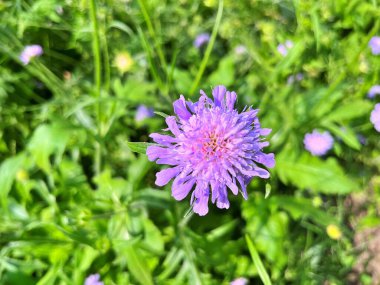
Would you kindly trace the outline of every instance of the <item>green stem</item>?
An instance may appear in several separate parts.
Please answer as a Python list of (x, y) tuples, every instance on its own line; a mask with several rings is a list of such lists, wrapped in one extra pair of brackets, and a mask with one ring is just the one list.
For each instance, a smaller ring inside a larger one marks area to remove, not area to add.
[[(92, 32), (92, 46), (94, 57), (94, 65), (95, 69), (94, 73), (94, 77), (96, 97), (100, 99), (101, 95), (101, 54), (100, 47), (99, 30), (99, 26), (96, 11), (96, 0), (90, 0), (90, 19), (91, 17), (93, 31)], [(96, 106), (97, 127), (98, 133), (98, 141), (95, 142), (95, 155), (94, 159), (95, 163), (95, 174), (99, 176), (101, 169), (101, 142), (100, 144), (101, 137), (101, 124), (102, 120), (101, 115), (101, 106), (100, 100)]]
[(190, 94), (193, 94), (196, 89), (198, 86), (206, 67), (214, 45), (219, 28), (221, 22), (223, 11), (223, 0), (219, 0), (219, 4), (217, 14), (216, 20), (214, 25), (210, 41), (208, 44), (203, 58), (199, 69), (195, 79), (190, 89)]

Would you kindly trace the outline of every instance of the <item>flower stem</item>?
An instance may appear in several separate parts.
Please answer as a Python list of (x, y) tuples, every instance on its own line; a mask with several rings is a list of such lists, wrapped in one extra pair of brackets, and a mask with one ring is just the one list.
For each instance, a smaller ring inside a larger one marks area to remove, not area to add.
[(208, 44), (203, 58), (201, 62), (201, 64), (195, 79), (190, 89), (190, 94), (193, 94), (199, 84), (206, 67), (214, 45), (219, 28), (221, 22), (223, 11), (223, 0), (219, 0), (219, 4), (216, 19), (211, 36), (211, 38)]
[[(96, 0), (90, 0), (90, 16), (92, 23), (92, 46), (94, 58), (94, 71), (95, 93), (97, 98), (100, 99), (101, 95), (101, 53), (100, 49), (99, 28), (97, 16), (96, 11)], [(100, 101), (96, 105), (97, 130), (98, 134), (98, 139), (95, 143), (94, 167), (96, 176), (100, 175), (101, 167), (101, 145), (100, 141), (101, 137), (101, 120), (102, 122), (101, 113), (101, 106)]]

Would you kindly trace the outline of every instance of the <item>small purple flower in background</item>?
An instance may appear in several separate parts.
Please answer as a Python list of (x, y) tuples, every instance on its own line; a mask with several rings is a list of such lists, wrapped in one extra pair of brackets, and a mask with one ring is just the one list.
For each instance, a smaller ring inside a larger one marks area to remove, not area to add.
[(290, 85), (294, 83), (296, 81), (300, 82), (301, 81), (303, 80), (304, 76), (302, 73), (298, 73), (295, 75), (290, 75), (287, 80), (287, 84)]
[(369, 42), (368, 45), (371, 49), (373, 55), (379, 55), (380, 53), (380, 37), (378, 36), (373, 36)]
[(239, 183), (242, 195), (247, 200), (246, 187), (254, 177), (269, 178), (269, 172), (256, 164), (258, 163), (270, 168), (275, 167), (274, 153), (266, 154), (261, 150), (270, 144), (261, 137), (268, 135), (271, 130), (262, 128), (257, 117), (258, 110), (246, 108), (240, 114), (234, 108), (237, 97), (237, 93), (228, 91), (224, 86), (217, 86), (212, 90), (213, 100), (208, 97), (203, 90), (199, 91), (201, 95), (198, 102), (185, 101), (183, 95), (173, 103), (174, 111), (177, 116), (170, 116), (166, 118), (168, 129), (174, 136), (153, 133), (149, 136), (158, 144), (147, 148), (148, 159), (157, 163), (170, 165), (171, 167), (156, 173), (156, 185), (163, 186), (174, 178), (172, 186), (172, 196), (177, 200), (183, 200), (193, 189), (190, 202), (194, 212), (201, 216), (208, 214), (208, 203), (211, 194), (211, 201), (219, 208), (229, 209), (228, 187), (235, 196), (239, 191)]
[(153, 108), (149, 108), (144, 105), (139, 105), (136, 111), (135, 117), (135, 121), (139, 122), (145, 120), (143, 119), (149, 118), (154, 116), (154, 112)]
[(242, 278), (238, 278), (234, 280), (231, 283), (230, 281), (230, 285), (246, 285), (248, 284), (248, 280), (246, 278), (240, 277)]
[(284, 44), (279, 44), (277, 48), (278, 52), (282, 55), (285, 56), (287, 55), (289, 50), (294, 46), (293, 42), (290, 40), (286, 40)]
[(93, 275), (89, 275), (86, 279), (84, 283), (84, 285), (104, 285), (104, 283), (100, 281), (100, 275), (98, 274), (91, 274)]
[(330, 133), (326, 131), (327, 132), (320, 133), (315, 130), (311, 133), (309, 133), (305, 135), (304, 140), (305, 149), (309, 151), (312, 155), (317, 156), (322, 156), (326, 154), (333, 146), (334, 140)]
[(19, 60), (25, 65), (27, 65), (30, 61), (32, 58), (37, 57), (43, 54), (43, 50), (41, 46), (39, 45), (29, 45), (27, 46), (26, 46), (20, 55)]
[(369, 99), (370, 98), (374, 98), (376, 95), (380, 94), (380, 85), (375, 85), (373, 86), (372, 86), (370, 90), (369, 90), (367, 95)]
[(234, 51), (236, 55), (242, 55), (246, 53), (247, 53), (247, 48), (243, 45), (239, 45), (235, 47)]
[(371, 113), (370, 120), (374, 126), (377, 132), (380, 132), (380, 103), (379, 103), (377, 104), (376, 104), (374, 109)]
[(209, 42), (210, 38), (210, 35), (207, 33), (202, 33), (198, 35), (194, 41), (194, 43), (193, 43), (196, 48), (200, 48), (203, 45)]

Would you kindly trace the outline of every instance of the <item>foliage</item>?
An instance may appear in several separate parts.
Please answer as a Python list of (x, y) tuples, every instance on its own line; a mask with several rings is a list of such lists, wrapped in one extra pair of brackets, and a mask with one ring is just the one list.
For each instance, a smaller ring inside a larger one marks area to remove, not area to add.
[[(95, 0), (81, 1), (59, 0), (0, 0), (0, 217), (0, 284), (82, 284), (88, 275), (99, 272), (104, 284), (226, 284), (239, 277), (248, 278), (250, 284), (259, 284), (260, 277), (267, 284), (347, 284), (347, 277), (355, 264), (354, 233), (349, 222), (356, 213), (345, 207), (346, 197), (355, 191), (367, 195), (369, 180), (376, 196), (364, 221), (376, 221), (369, 226), (377, 226), (376, 209), (379, 197), (379, 136), (368, 119), (377, 99), (368, 99), (366, 94), (372, 85), (379, 84), (380, 57), (371, 54), (368, 43), (372, 36), (380, 33), (379, 7), (376, 1), (269, 1), (195, 0), (167, 1)], [(170, 185), (161, 189), (154, 185), (156, 168), (143, 154), (150, 141), (148, 134), (164, 128), (164, 117), (172, 112), (172, 102), (181, 94), (194, 101), (200, 88), (208, 91), (218, 83), (238, 92), (239, 111), (247, 105), (258, 109), (262, 126), (272, 129), (269, 151), (276, 154), (276, 164), (269, 182), (254, 180), (248, 188), (249, 200), (233, 197), (229, 211), (211, 206), (207, 217), (188, 216), (189, 200), (178, 202), (171, 197)], [(314, 129), (329, 131), (335, 138), (334, 148), (326, 157), (313, 157), (303, 147), (303, 136)], [(40, 44), (45, 52), (25, 66), (18, 58), (25, 45)], [(141, 103), (154, 108), (157, 115), (140, 122), (135, 120), (136, 109)], [(210, 44), (199, 49), (192, 46), (196, 35), (203, 32), (212, 34)], [(331, 224), (337, 225), (344, 233), (340, 240), (330, 239), (325, 229)], [(118, 69), (117, 55), (129, 53), (133, 61), (128, 64), (129, 70)], [(295, 44), (283, 57), (275, 47), (289, 39)], [(303, 80), (287, 83), (288, 76), (303, 73)], [(246, 50), (239, 53), (235, 48), (242, 45)], [(362, 281), (370, 278), (362, 271)]]

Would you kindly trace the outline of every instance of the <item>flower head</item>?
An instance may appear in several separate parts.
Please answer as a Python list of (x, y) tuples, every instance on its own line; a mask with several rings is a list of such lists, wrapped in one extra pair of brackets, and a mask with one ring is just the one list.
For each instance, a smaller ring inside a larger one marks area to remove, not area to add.
[(374, 109), (371, 113), (370, 120), (374, 126), (374, 128), (378, 131), (376, 132), (380, 132), (380, 103), (379, 103), (377, 104), (376, 104)]
[(299, 82), (303, 80), (304, 76), (303, 73), (298, 73), (295, 75), (290, 75), (287, 80), (287, 84), (290, 85), (294, 83), (295, 81)]
[(377, 95), (380, 94), (380, 85), (376, 85), (372, 86), (368, 92), (367, 96), (369, 97), (367, 98), (373, 98)]
[(278, 52), (283, 56), (286, 56), (287, 55), (289, 50), (294, 46), (293, 42), (290, 40), (286, 40), (284, 44), (279, 44), (277, 48)]
[(43, 54), (43, 50), (41, 46), (39, 45), (29, 45), (24, 48), (19, 57), (20, 61), (25, 65), (27, 65), (30, 61), (32, 58), (37, 57)]
[(202, 33), (198, 35), (194, 41), (194, 43), (193, 43), (196, 48), (199, 48), (205, 44), (209, 42), (210, 38), (210, 35), (207, 33)]
[(311, 133), (309, 133), (305, 135), (304, 140), (305, 149), (309, 151), (312, 155), (316, 156), (320, 156), (324, 155), (332, 148), (334, 141), (333, 137), (331, 136), (329, 132), (319, 133), (319, 132), (315, 130)]
[(153, 108), (149, 108), (144, 105), (139, 105), (136, 111), (135, 118), (136, 121), (138, 122), (142, 121), (147, 118), (153, 117), (154, 116), (154, 112)]
[(132, 67), (134, 63), (134, 62), (131, 56), (128, 52), (121, 52), (117, 54), (115, 58), (114, 63), (116, 67), (119, 71), (120, 73), (124, 73), (130, 70)]
[(158, 164), (166, 164), (172, 166), (161, 171), (156, 174), (156, 185), (161, 186), (165, 185), (174, 178), (172, 186), (172, 196), (177, 200), (182, 200), (192, 191), (191, 204), (195, 213), (204, 216), (208, 211), (208, 202), (211, 194), (211, 201), (216, 204), (218, 208), (229, 208), (228, 189), (236, 196), (239, 191), (238, 183), (243, 197), (247, 200), (247, 193), (246, 188), (253, 177), (269, 178), (269, 172), (256, 164), (259, 163), (271, 168), (275, 165), (274, 154), (265, 154), (261, 150), (270, 144), (263, 141), (262, 137), (270, 133), (271, 129), (262, 129), (257, 116), (258, 110), (245, 108), (241, 114), (234, 108), (237, 97), (237, 93), (228, 91), (224, 86), (217, 86), (212, 91), (214, 99), (210, 99), (201, 89), (201, 95), (198, 102), (186, 101), (182, 94), (173, 104), (176, 116), (170, 116), (166, 118), (168, 129), (174, 136), (153, 133), (149, 136), (159, 145), (147, 147), (147, 154), (150, 161), (154, 161)]
[(342, 237), (342, 233), (338, 226), (337, 226), (333, 224), (329, 224), (326, 229), (326, 231), (328, 235), (331, 239), (338, 240)]
[(244, 285), (248, 284), (248, 280), (245, 278), (242, 277), (238, 278), (234, 280), (231, 283), (230, 281), (230, 285)]
[(91, 274), (93, 275), (89, 275), (86, 279), (84, 283), (84, 285), (104, 285), (104, 283), (100, 281), (100, 275), (98, 274)]
[(373, 36), (369, 42), (368, 45), (371, 49), (373, 55), (379, 55), (380, 53), (380, 37), (378, 36)]

